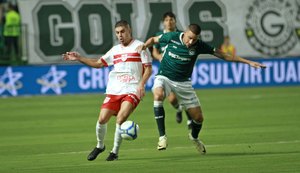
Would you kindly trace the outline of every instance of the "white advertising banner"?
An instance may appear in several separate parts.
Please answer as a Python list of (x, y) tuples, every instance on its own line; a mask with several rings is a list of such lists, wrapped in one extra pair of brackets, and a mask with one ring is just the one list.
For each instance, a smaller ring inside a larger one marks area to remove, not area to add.
[(121, 19), (125, 19), (131, 24), (133, 31), (133, 36), (138, 39), (144, 41), (161, 29), (161, 19), (164, 13), (168, 11), (174, 12), (177, 17), (177, 26), (180, 30), (184, 30), (187, 25), (191, 23), (197, 23), (201, 26), (202, 30), (201, 36), (202, 40), (215, 47), (219, 47), (223, 41), (224, 36), (229, 35), (232, 43), (236, 46), (237, 54), (244, 57), (265, 57), (263, 58), (300, 56), (300, 0), (248, 0), (246, 1), (236, 0), (143, 0), (41, 0), (19, 0), (18, 3), (23, 25), (26, 27), (24, 43), (30, 64), (53, 63), (57, 63), (62, 62), (61, 58), (61, 54), (67, 51), (77, 51), (84, 55), (91, 57), (98, 57), (108, 51), (116, 42), (114, 34), (114, 26), (115, 22)]

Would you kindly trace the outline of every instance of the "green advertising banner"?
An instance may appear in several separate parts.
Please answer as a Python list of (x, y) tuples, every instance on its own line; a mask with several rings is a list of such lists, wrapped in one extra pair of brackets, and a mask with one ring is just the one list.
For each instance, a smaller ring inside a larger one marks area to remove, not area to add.
[(77, 51), (84, 55), (92, 57), (99, 57), (108, 51), (117, 41), (114, 34), (114, 26), (115, 22), (121, 19), (125, 19), (131, 24), (133, 31), (133, 36), (138, 39), (143, 41), (152, 36), (158, 31), (162, 29), (161, 19), (163, 14), (168, 11), (175, 13), (177, 17), (177, 26), (179, 30), (183, 30), (191, 23), (197, 23), (202, 27), (201, 39), (213, 46), (218, 47), (223, 43), (224, 36), (230, 36), (231, 42), (235, 45), (238, 55), (246, 57), (283, 57), (300, 56), (300, 0), (249, 0), (245, 1), (235, 0), (164, 0), (162, 1), (152, 0), (52, 0), (19, 0), (18, 3), (22, 19), (22, 24), (27, 27), (25, 31), (26, 36), (22, 43), (25, 45), (28, 58), (30, 64), (51, 63), (61, 63), (61, 54), (67, 51)]

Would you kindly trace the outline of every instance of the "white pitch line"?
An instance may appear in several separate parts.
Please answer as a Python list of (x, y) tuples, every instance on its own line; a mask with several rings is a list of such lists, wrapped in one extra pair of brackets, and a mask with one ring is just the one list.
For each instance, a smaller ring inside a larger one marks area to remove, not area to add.
[[(287, 144), (300, 143), (300, 140), (296, 140), (292, 141), (282, 141), (270, 142), (252, 143), (248, 143), (230, 144), (222, 144), (208, 145), (204, 145), (208, 148), (220, 147), (233, 146), (246, 146), (261, 145), (278, 144)], [(78, 151), (74, 152), (68, 152), (54, 153), (36, 154), (35, 156), (52, 155), (59, 155), (76, 154), (88, 153), (91, 151)], [(149, 150), (153, 150), (155, 149), (143, 148), (138, 148), (134, 149), (128, 149), (125, 151), (142, 151)], [(192, 147), (190, 146), (187, 146), (183, 147), (172, 147), (172, 149), (187, 149)]]

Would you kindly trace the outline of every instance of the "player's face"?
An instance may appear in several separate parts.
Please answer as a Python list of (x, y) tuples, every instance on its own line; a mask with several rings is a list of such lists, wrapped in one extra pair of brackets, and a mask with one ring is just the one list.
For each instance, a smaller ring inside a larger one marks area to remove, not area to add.
[(196, 43), (199, 37), (199, 35), (194, 34), (192, 31), (188, 30), (184, 32), (183, 41), (185, 45), (189, 48), (191, 46)]
[(229, 45), (230, 43), (230, 42), (229, 38), (225, 37), (224, 39), (224, 43), (225, 45)]
[(126, 46), (130, 43), (132, 38), (131, 36), (131, 32), (130, 28), (124, 26), (120, 26), (115, 28), (115, 33), (118, 39), (118, 40), (120, 43), (121, 44), (125, 46)]
[(174, 31), (176, 27), (176, 20), (172, 17), (167, 16), (164, 20), (163, 22), (164, 28), (165, 30)]

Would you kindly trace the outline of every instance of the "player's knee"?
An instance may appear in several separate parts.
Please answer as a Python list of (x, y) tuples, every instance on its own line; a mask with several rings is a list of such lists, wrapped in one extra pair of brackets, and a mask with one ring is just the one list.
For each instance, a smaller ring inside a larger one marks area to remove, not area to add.
[(103, 118), (99, 118), (98, 121), (99, 124), (105, 124), (105, 122)]
[(117, 118), (116, 123), (120, 125), (127, 120), (123, 118)]
[(178, 102), (176, 98), (177, 97), (169, 97), (169, 102), (173, 105), (174, 105), (178, 104)]
[(161, 101), (165, 98), (164, 97), (163, 93), (160, 93), (158, 92), (153, 94), (154, 98), (154, 100)]
[(194, 120), (199, 123), (202, 123), (204, 120), (204, 118), (202, 114), (198, 114), (195, 118)]
[(104, 116), (100, 116), (98, 120), (99, 124), (103, 124), (107, 123), (107, 120)]

